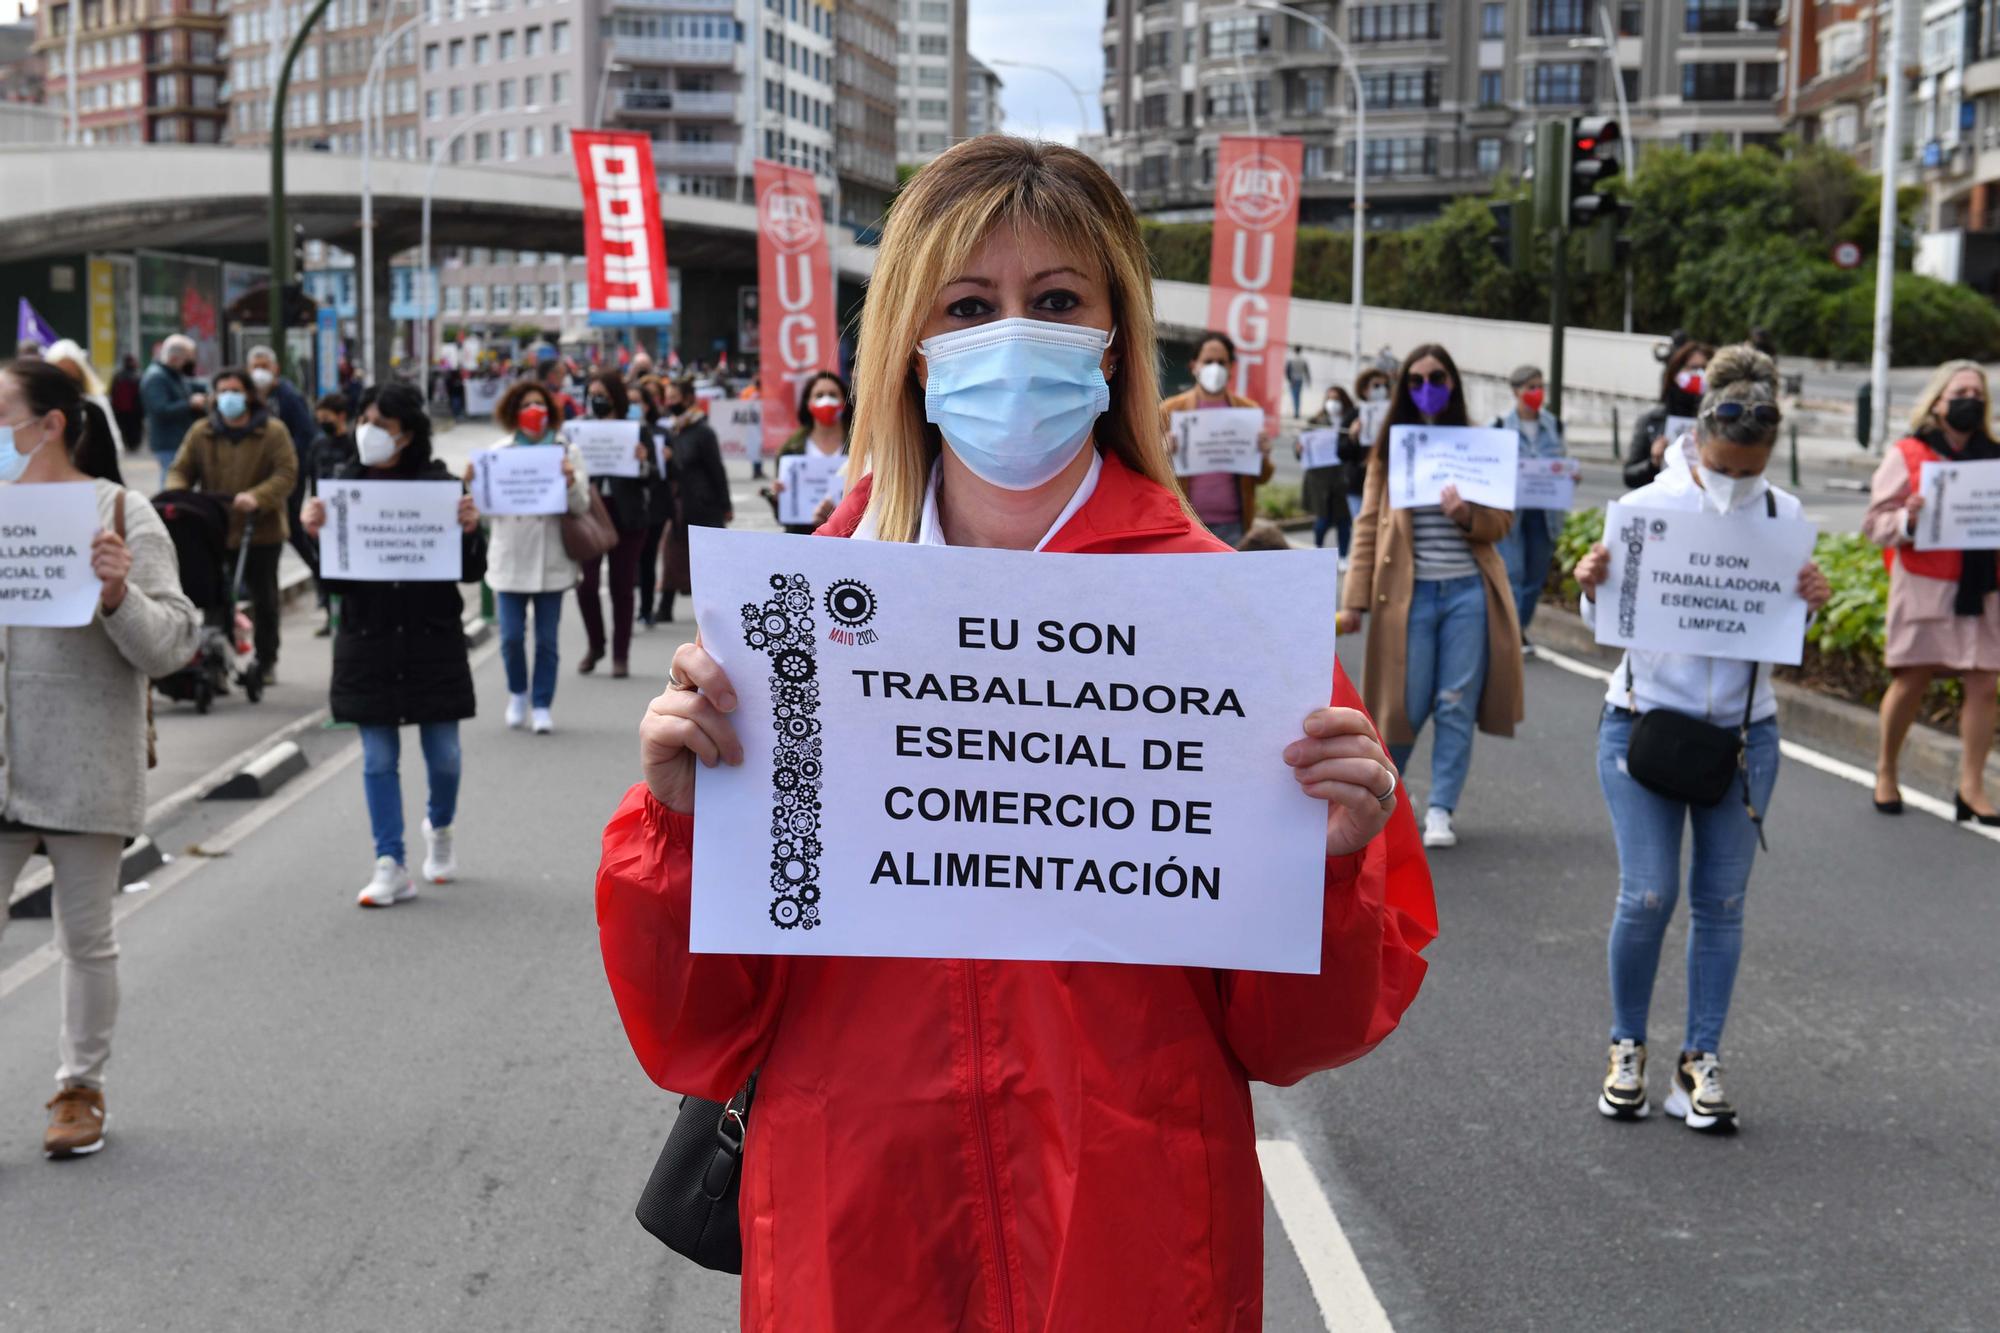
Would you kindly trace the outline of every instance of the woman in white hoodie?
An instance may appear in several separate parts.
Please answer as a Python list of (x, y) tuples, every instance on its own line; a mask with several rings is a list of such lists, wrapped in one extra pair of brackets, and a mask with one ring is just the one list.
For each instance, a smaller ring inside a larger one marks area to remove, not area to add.
[[(508, 685), (507, 726), (518, 729), (532, 717), (532, 731), (545, 735), (553, 730), (551, 710), (559, 671), (559, 627), (564, 595), (579, 581), (579, 567), (564, 548), (561, 515), (503, 515), (492, 517), (486, 581), (496, 595), (502, 657)], [(568, 483), (568, 514), (579, 517), (590, 510), (590, 486), (579, 450), (558, 438), (561, 415), (550, 392), (538, 380), (522, 379), (505, 394), (495, 409), (495, 420), (508, 432), (491, 447), (544, 447), (564, 450), (563, 474)], [(534, 618), (535, 650), (531, 680), (526, 650), (527, 621), (531, 610)]]
[[(1597, 1106), (1606, 1117), (1635, 1121), (1648, 1115), (1645, 1082), (1647, 1016), (1662, 942), (1680, 890), (1682, 831), (1692, 823), (1693, 852), (1688, 878), (1687, 1027), (1664, 1110), (1693, 1129), (1722, 1133), (1736, 1128), (1737, 1112), (1721, 1083), (1720, 1042), (1742, 951), (1744, 899), (1779, 764), (1777, 704), (1766, 666), (1731, 659), (1634, 649), (1612, 674), (1599, 731), (1598, 769), (1619, 850), (1620, 888), (1608, 949), (1612, 1015), (1610, 1055)], [(1722, 349), (1709, 364), (1695, 429), (1691, 467), (1669, 469), (1624, 499), (1639, 509), (1718, 513), (1748, 526), (1801, 515), (1801, 503), (1765, 479), (1780, 424), (1775, 364), (1748, 345)], [(1715, 805), (1692, 804), (1642, 784), (1632, 773), (1632, 739), (1642, 716), (1664, 709), (1740, 736), (1742, 764)], [(1609, 575), (1609, 551), (1599, 542), (1576, 567), (1586, 620), (1598, 614), (1594, 593)], [(1815, 613), (1830, 598), (1830, 587), (1819, 567), (1809, 562), (1798, 574), (1797, 591)]]

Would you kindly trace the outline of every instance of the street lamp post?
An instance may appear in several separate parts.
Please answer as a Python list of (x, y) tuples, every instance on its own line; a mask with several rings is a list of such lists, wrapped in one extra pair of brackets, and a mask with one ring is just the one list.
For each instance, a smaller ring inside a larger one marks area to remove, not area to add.
[(425, 17), (421, 11), (401, 24), (378, 43), (363, 85), (362, 102), (361, 208), (360, 313), (364, 372), (368, 383), (379, 383), (381, 378), (377, 357), (374, 309), (374, 223), (372, 201), (372, 168), (373, 143), (379, 132), (380, 111), (377, 106), (378, 82), (385, 67), (385, 57)]
[(1904, 41), (1904, 11), (1907, 0), (1891, 0), (1889, 7), (1889, 57), (1886, 63), (1884, 95), (1886, 103), (1880, 159), (1882, 178), (1878, 223), (1877, 268), (1870, 384), (1874, 444), (1885, 449), (1889, 440), (1888, 381), (1893, 323), (1893, 286), (1897, 220), (1897, 189), (1902, 146), (1902, 129), (1906, 56)]
[(77, 63), (80, 10), (79, 0), (69, 0), (65, 15), (65, 48), (64, 63), (67, 112), (67, 141), (74, 146), (79, 140)]
[[(426, 175), (421, 207), (420, 246), (420, 263), (414, 286), (416, 297), (416, 323), (421, 332), (413, 350), (418, 372), (420, 390), (428, 398), (430, 390), (430, 345), (434, 330), (431, 307), (436, 295), (432, 278), (431, 236), (432, 202), (438, 170), (454, 145), (472, 129), (512, 110), (497, 107), (465, 119), (434, 147)], [(530, 105), (520, 109), (526, 116), (539, 114), (539, 106)]]
[(1364, 271), (1366, 144), (1366, 118), (1365, 95), (1350, 48), (1332, 27), (1317, 17), (1279, 0), (1244, 0), (1238, 7), (1291, 16), (1318, 31), (1335, 49), (1349, 78), (1355, 103), (1354, 235), (1352, 245), (1351, 303), (1353, 373), (1358, 375), (1362, 366), (1363, 343)]
[(990, 59), (985, 64), (998, 67), (1034, 70), (1054, 77), (1067, 87), (1076, 100), (1079, 117), (1079, 135), (1090, 133), (1091, 120), (1085, 94), (1069, 77), (1056, 67), (1040, 63), (1001, 59)]
[(293, 69), (308, 37), (332, 1), (315, 0), (288, 45), (271, 102), (270, 185), (271, 216), (269, 238), (269, 330), (272, 344), (282, 373), (286, 351), (284, 289), (290, 284), (291, 234), (285, 189), (285, 106)]

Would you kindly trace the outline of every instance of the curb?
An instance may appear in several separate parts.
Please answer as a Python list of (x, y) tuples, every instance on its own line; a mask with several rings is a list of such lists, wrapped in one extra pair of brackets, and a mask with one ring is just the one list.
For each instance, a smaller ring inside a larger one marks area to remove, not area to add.
[(257, 799), (270, 795), (292, 778), (307, 770), (308, 763), (303, 752), (296, 742), (287, 740), (273, 747), (203, 795), (202, 800)]
[[(1879, 716), (1872, 710), (1782, 679), (1773, 681), (1779, 705), (1779, 723), (1785, 739), (1805, 744), (1870, 772), (1875, 768), (1879, 730)], [(1957, 790), (1959, 744), (1956, 736), (1922, 725), (1912, 727), (1900, 763), (1903, 786), (1948, 797)], [(1621, 654), (1596, 644), (1593, 633), (1573, 611), (1544, 603), (1538, 610), (1530, 636), (1536, 643), (1608, 670), (1616, 666)], [(1990, 780), (2000, 786), (2000, 758), (1989, 764)]]
[[(49, 918), (52, 914), (53, 869), (45, 867), (22, 881), (10, 900), (7, 913), (9, 917), (22, 919)], [(165, 856), (149, 836), (141, 835), (122, 854), (119, 882), (121, 887), (140, 880), (166, 863)]]

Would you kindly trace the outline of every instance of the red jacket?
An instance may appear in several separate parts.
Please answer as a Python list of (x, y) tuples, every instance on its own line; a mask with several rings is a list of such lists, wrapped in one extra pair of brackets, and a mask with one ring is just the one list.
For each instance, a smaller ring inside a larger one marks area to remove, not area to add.
[[(1390, 1033), (1416, 994), (1427, 966), (1419, 953), (1437, 932), (1431, 884), (1407, 802), (1363, 854), (1326, 860), (1322, 968), (1316, 976), (1092, 963), (693, 955), (687, 950), (693, 820), (668, 811), (637, 784), (607, 826), (596, 892), (602, 951), (618, 1009), (641, 1064), (660, 1086), (721, 1101), (761, 1067), (744, 1162), (740, 1209), (744, 1246), (741, 1328), (779, 1333), (1259, 1330), (1264, 1216), (1249, 1079), (1284, 1085), (1363, 1055)], [(1177, 498), (1107, 457), (1096, 492), (1047, 547), (1060, 552), (1198, 552), (1227, 550), (1191, 524)], [(865, 480), (822, 531), (850, 536), (866, 501)], [(1358, 694), (1336, 666), (1333, 702), (1359, 709)]]

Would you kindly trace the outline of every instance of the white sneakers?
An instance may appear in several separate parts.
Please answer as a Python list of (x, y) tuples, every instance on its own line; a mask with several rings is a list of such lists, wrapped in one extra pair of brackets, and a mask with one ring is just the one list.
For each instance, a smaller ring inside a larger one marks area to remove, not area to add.
[(525, 694), (510, 694), (505, 714), (505, 724), (510, 729), (519, 729), (527, 723), (529, 711), (529, 696)]
[(532, 712), (532, 730), (534, 734), (550, 734), (553, 730), (553, 724), (551, 712), (548, 708), (535, 708)]
[(453, 833), (450, 827), (435, 829), (427, 818), (423, 823), (422, 830), (426, 845), (426, 853), (422, 868), (423, 878), (431, 884), (446, 884), (457, 876), (457, 870), (453, 845)]
[(357, 902), (362, 907), (387, 907), (414, 897), (417, 891), (405, 868), (388, 856), (377, 858), (372, 879), (360, 892)]
[(1454, 828), (1451, 811), (1431, 806), (1426, 813), (1422, 835), (1422, 843), (1425, 848), (1450, 848), (1457, 846), (1458, 838)]

